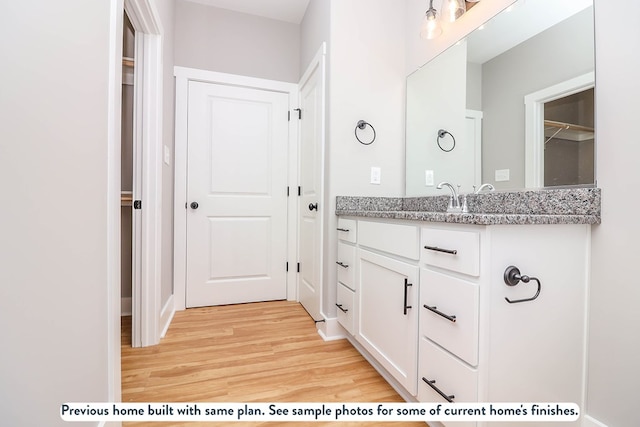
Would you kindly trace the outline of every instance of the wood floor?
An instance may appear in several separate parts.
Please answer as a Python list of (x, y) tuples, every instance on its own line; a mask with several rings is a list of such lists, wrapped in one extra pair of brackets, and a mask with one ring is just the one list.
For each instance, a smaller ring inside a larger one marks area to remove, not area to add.
[[(313, 321), (298, 303), (283, 301), (201, 308), (177, 312), (165, 337), (158, 346), (143, 348), (130, 348), (131, 317), (122, 317), (122, 402), (402, 402), (401, 398), (346, 340), (326, 342), (318, 335)], [(422, 423), (331, 423), (315, 422), (313, 426), (333, 425), (348, 426), (426, 426)], [(182, 426), (222, 425), (222, 423), (123, 423), (127, 426), (163, 425)], [(238, 426), (295, 426), (303, 423), (232, 423)]]

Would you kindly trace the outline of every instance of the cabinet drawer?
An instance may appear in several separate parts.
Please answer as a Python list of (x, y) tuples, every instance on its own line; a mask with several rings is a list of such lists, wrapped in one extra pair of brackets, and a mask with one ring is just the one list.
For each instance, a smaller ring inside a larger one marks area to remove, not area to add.
[[(445, 402), (447, 401), (425, 381), (435, 381), (432, 385), (436, 387), (444, 394), (451, 397), (454, 402), (476, 402), (478, 395), (478, 384), (477, 371), (457, 359), (425, 338), (421, 336), (419, 352), (418, 398), (419, 402)], [(472, 423), (468, 425), (476, 425)]]
[(420, 275), (420, 333), (427, 336), (432, 340), (470, 364), (476, 366), (478, 362), (479, 298), (479, 285), (423, 268)]
[(337, 273), (338, 281), (352, 290), (356, 290), (355, 271), (356, 247), (340, 242), (338, 243), (337, 268)]
[(337, 297), (336, 301), (337, 311), (337, 320), (350, 334), (354, 335), (354, 314), (355, 292), (341, 284), (338, 284), (337, 289)]
[(421, 253), (421, 262), (430, 265), (454, 271), (473, 276), (479, 276), (479, 233), (471, 231), (462, 231), (422, 228)]
[(355, 243), (357, 234), (356, 229), (357, 222), (354, 220), (339, 218), (337, 227), (338, 237), (341, 240), (352, 243)]
[(415, 260), (419, 260), (419, 252), (418, 248), (419, 242), (419, 229), (415, 226), (400, 224), (381, 223), (366, 221), (358, 221), (358, 242), (361, 246), (365, 246), (392, 254)]

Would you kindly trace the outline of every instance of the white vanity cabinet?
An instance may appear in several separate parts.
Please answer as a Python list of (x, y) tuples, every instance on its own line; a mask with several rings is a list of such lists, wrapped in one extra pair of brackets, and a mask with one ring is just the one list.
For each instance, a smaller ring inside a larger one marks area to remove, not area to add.
[[(430, 224), (422, 227), (420, 285), (420, 328), (418, 400), (427, 402), (466, 401), (505, 402), (572, 402), (583, 405), (584, 374), (586, 299), (590, 225), (513, 225), (467, 226), (451, 224)], [(518, 267), (521, 276), (531, 276), (528, 284), (521, 281), (513, 286), (505, 284), (505, 271), (511, 266)], [(491, 426), (495, 424), (469, 422), (450, 425)], [(540, 281), (540, 293), (534, 300), (538, 287), (534, 277)]]
[[(358, 232), (353, 244), (340, 240), (339, 245), (348, 244), (355, 252), (355, 276), (340, 280), (338, 294), (341, 300), (353, 299), (354, 317), (350, 332), (354, 340), (410, 395), (423, 402), (569, 402), (584, 406), (587, 300), (591, 226), (586, 224), (500, 225), (473, 225), (420, 221), (349, 218)], [(500, 423), (459, 422), (451, 426), (499, 427)], [(340, 291), (343, 282), (351, 279), (354, 287)], [(508, 267), (517, 267), (523, 280), (514, 280), (516, 271)], [(513, 285), (506, 284), (505, 275), (512, 280)], [(580, 421), (556, 425), (579, 425)]]

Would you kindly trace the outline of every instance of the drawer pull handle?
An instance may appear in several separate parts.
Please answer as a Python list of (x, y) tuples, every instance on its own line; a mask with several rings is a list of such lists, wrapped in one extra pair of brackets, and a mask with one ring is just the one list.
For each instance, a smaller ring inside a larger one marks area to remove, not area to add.
[(409, 305), (407, 305), (408, 299), (408, 287), (410, 287), (413, 285), (410, 283), (408, 283), (408, 279), (406, 277), (404, 280), (404, 313), (405, 317), (407, 314), (407, 310), (413, 307)]
[(340, 261), (336, 261), (336, 264), (340, 266), (340, 267), (347, 268), (350, 266), (346, 264), (345, 264)]
[(457, 319), (455, 315), (448, 315), (438, 310), (436, 306), (429, 306), (425, 304), (424, 303), (423, 307), (436, 314), (454, 323), (455, 323)]
[(422, 376), (422, 380), (427, 384), (435, 391), (446, 400), (452, 404), (455, 398), (455, 395), (452, 395), (448, 396), (437, 387), (435, 385), (436, 381), (434, 380), (429, 380)]
[(351, 231), (349, 229), (341, 228), (337, 228), (337, 231), (343, 232), (347, 232)]
[(349, 310), (344, 308), (343, 309), (342, 304), (336, 304), (338, 303), (334, 304), (344, 313), (347, 313), (348, 311)]
[(453, 255), (457, 255), (457, 250), (455, 250), (445, 249), (433, 246), (424, 246), (425, 249), (431, 250), (433, 251), (445, 253)]

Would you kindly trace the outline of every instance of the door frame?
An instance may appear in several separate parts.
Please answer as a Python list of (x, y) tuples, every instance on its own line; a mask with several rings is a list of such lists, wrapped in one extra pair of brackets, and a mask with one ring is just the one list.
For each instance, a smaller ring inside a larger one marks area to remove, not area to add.
[[(186, 306), (187, 206), (187, 187), (188, 101), (189, 81), (195, 81), (286, 93), (289, 98), (289, 112), (298, 104), (298, 84), (237, 75), (177, 66), (173, 68), (176, 80), (175, 115), (174, 192), (174, 308), (178, 311), (185, 310)], [(297, 168), (298, 144), (298, 121), (289, 120), (288, 153), (288, 173), (287, 184), (290, 190), (287, 202), (287, 256), (289, 267), (287, 274), (287, 300), (296, 300), (296, 272), (293, 266), (297, 257), (297, 198), (293, 190), (299, 183)]]
[(133, 239), (132, 316), (132, 344), (135, 348), (159, 344), (161, 333), (160, 327), (161, 241), (162, 174), (161, 167), (163, 92), (163, 46), (162, 37), (163, 31), (157, 11), (150, 0), (124, 0), (124, 8), (135, 30), (134, 105), (134, 152), (140, 153), (139, 160), (134, 153), (134, 184), (133, 195), (134, 200), (143, 200), (139, 218), (134, 217), (134, 228), (137, 232)]
[(150, 0), (109, 0), (109, 18), (107, 136), (107, 205), (106, 254), (108, 270), (107, 277), (107, 362), (108, 400), (116, 402), (121, 400), (121, 244), (121, 141), (123, 12), (126, 11), (136, 31), (142, 35), (141, 52), (136, 48), (136, 55), (140, 57), (146, 71), (136, 82), (135, 95), (141, 104), (135, 106), (139, 126), (145, 130), (142, 143), (145, 147), (143, 158), (145, 167), (141, 172), (147, 191), (147, 208), (143, 218), (148, 229), (142, 240), (142, 248), (147, 256), (142, 258), (140, 267), (148, 273), (144, 275), (145, 283), (138, 283), (142, 303), (137, 313), (140, 320), (137, 333), (144, 345), (158, 344), (159, 340), (158, 326), (160, 281), (160, 234), (161, 172), (153, 152), (159, 150), (157, 143), (162, 138), (162, 45), (160, 21)]
[(544, 103), (567, 96), (595, 87), (595, 72), (590, 72), (576, 77), (527, 95), (524, 97), (525, 109), (525, 188), (544, 188)]

